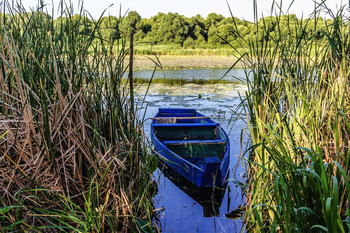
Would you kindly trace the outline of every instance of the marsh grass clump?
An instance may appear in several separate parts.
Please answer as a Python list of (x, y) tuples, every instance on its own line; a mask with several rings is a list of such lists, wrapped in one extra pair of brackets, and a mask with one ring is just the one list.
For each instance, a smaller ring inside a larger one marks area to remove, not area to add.
[(3, 136), (0, 140), (0, 224), (1, 232), (17, 231), (46, 232), (105, 232), (152, 231), (153, 211), (152, 197), (155, 189), (151, 181), (151, 173), (154, 166), (154, 160), (148, 156), (141, 123), (130, 114), (129, 103), (129, 91), (122, 83), (122, 77), (125, 71), (124, 60), (129, 51), (126, 45), (126, 35), (121, 33), (107, 41), (101, 41), (100, 32), (102, 18), (98, 20), (90, 20), (87, 13), (81, 8), (80, 15), (73, 15), (70, 8), (63, 9), (60, 17), (55, 20), (41, 9), (28, 14), (21, 5), (15, 9), (5, 5), (9, 14), (1, 15), (0, 32), (0, 132)]
[[(350, 188), (348, 176), (349, 172), (350, 152), (349, 148), (350, 138), (349, 121), (350, 117), (349, 52), (350, 44), (349, 23), (345, 15), (345, 7), (340, 8), (337, 13), (331, 13), (324, 2), (315, 9), (314, 16), (305, 20), (297, 18), (293, 15), (283, 15), (279, 8), (275, 17), (262, 18), (255, 24), (258, 36), (254, 39), (245, 40), (236, 29), (235, 35), (238, 41), (248, 46), (250, 50), (238, 57), (245, 65), (248, 89), (243, 107), (247, 115), (247, 122), (252, 144), (248, 152), (248, 182), (246, 210), (245, 218), (247, 231), (256, 232), (349, 232)], [(333, 19), (321, 21), (318, 15), (320, 10), (326, 10)], [(255, 1), (255, 15), (257, 19), (257, 1)], [(326, 37), (325, 43), (319, 37)], [(288, 28), (289, 34), (282, 30)], [(319, 23), (323, 24), (319, 32)]]

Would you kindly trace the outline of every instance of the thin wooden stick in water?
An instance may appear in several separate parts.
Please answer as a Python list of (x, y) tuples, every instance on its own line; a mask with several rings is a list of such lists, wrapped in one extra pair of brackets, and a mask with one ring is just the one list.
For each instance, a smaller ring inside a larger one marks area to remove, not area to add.
[(134, 34), (133, 29), (130, 34), (130, 49), (129, 72), (129, 76), (130, 94), (130, 117), (132, 123), (134, 120), (134, 96), (133, 79), (133, 52), (134, 54), (133, 38)]

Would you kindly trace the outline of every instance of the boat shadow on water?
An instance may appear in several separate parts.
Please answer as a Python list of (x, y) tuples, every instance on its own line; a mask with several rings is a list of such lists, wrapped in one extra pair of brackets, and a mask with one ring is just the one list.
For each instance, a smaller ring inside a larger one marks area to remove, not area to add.
[(195, 185), (186, 179), (167, 165), (160, 161), (158, 163), (158, 168), (162, 171), (163, 175), (167, 178), (176, 186), (187, 195), (192, 198), (192, 199), (203, 207), (203, 217), (216, 217), (220, 216), (219, 208), (220, 208), (224, 197), (227, 186), (227, 182), (225, 182), (223, 187), (200, 188)]

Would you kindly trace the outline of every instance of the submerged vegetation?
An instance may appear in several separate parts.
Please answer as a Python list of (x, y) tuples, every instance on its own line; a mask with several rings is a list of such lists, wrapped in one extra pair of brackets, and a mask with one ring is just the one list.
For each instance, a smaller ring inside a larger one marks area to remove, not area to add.
[[(9, 15), (0, 19), (0, 132), (0, 219), (0, 232), (28, 231), (35, 232), (151, 232), (154, 227), (154, 216), (152, 199), (155, 189), (150, 177), (155, 165), (153, 158), (147, 154), (141, 123), (130, 114), (129, 91), (122, 83), (122, 77), (125, 71), (124, 60), (129, 51), (126, 45), (127, 37), (121, 34), (118, 38), (110, 38), (105, 44), (100, 37), (103, 19), (94, 21), (87, 18), (82, 8), (79, 16), (70, 14), (71, 9), (66, 9), (61, 16), (55, 20), (40, 10), (28, 14), (20, 5), (16, 10), (6, 5)], [(113, 44), (119, 44), (118, 51), (112, 49)], [(98, 37), (102, 43), (95, 43)]]
[[(278, 14), (274, 17), (261, 19), (254, 27), (259, 36), (246, 39), (237, 25), (234, 35), (250, 50), (239, 57), (244, 64), (247, 78), (248, 90), (243, 108), (247, 115), (247, 122), (252, 144), (248, 152), (248, 178), (247, 201), (245, 217), (247, 231), (256, 232), (350, 232), (350, 186), (349, 182), (350, 164), (350, 152), (349, 148), (350, 138), (350, 95), (349, 72), (350, 38), (349, 23), (345, 15), (345, 6), (335, 13), (328, 10), (323, 2), (314, 13), (314, 17), (306, 20), (297, 20), (294, 16)], [(318, 33), (324, 35), (321, 44), (318, 37), (312, 36), (308, 33), (308, 28), (323, 29)], [(317, 15), (320, 10), (327, 11), (332, 20), (320, 21)], [(285, 29), (289, 36), (285, 38)]]
[[(152, 80), (152, 84), (158, 84), (179, 85), (181, 86), (187, 84), (196, 84), (200, 85), (213, 84), (242, 84), (238, 81), (224, 80), (222, 79), (218, 80), (208, 79), (210, 80), (202, 79), (194, 79), (196, 78), (191, 79), (171, 78), (167, 78), (161, 79), (163, 78), (157, 78), (159, 79), (154, 79)], [(149, 84), (150, 80), (148, 79), (138, 78), (134, 78), (134, 83), (139, 84)]]

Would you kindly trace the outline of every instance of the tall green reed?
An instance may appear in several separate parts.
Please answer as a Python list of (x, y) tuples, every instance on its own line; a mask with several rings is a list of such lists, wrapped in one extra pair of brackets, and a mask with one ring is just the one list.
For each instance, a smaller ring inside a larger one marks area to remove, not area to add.
[[(244, 62), (248, 87), (244, 107), (247, 117), (252, 146), (249, 151), (248, 166), (249, 187), (247, 191), (247, 211), (245, 217), (248, 232), (349, 232), (349, 185), (347, 176), (349, 172), (349, 123), (350, 114), (349, 107), (348, 58), (349, 38), (348, 23), (345, 19), (342, 8), (335, 14), (331, 14), (332, 20), (327, 22), (322, 32), (327, 38), (327, 43), (323, 44), (319, 42), (318, 19), (319, 10), (328, 10), (323, 2), (314, 13), (314, 17), (306, 20), (298, 19), (293, 15), (284, 15), (279, 7), (275, 17), (263, 18), (255, 23), (257, 34), (256, 39), (246, 40), (240, 36), (237, 29), (236, 36), (239, 42), (247, 46), (251, 49), (238, 58)], [(257, 20), (257, 2), (254, 1), (255, 16)]]
[(119, 36), (106, 41), (101, 36), (101, 19), (91, 20), (81, 6), (79, 15), (73, 15), (71, 7), (63, 8), (61, 16), (55, 20), (41, 9), (28, 13), (21, 5), (14, 9), (7, 5), (8, 15), (1, 21), (0, 36), (0, 83), (1, 89), (0, 110), (1, 114), (0, 133), (7, 131), (6, 135), (0, 142), (0, 169), (5, 178), (0, 181), (1, 202), (5, 208), (1, 216), (0, 226), (5, 229), (36, 231), (63, 231), (94, 232), (117, 231), (140, 231), (153, 228), (152, 222), (154, 217), (152, 200), (154, 188), (151, 179), (153, 159), (148, 156), (141, 125), (135, 120), (130, 118), (129, 89), (121, 82), (125, 71), (124, 60), (129, 50), (126, 46), (127, 36), (115, 29)]

